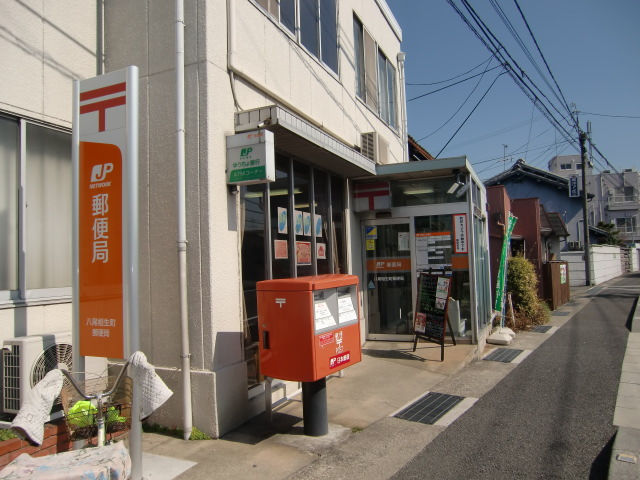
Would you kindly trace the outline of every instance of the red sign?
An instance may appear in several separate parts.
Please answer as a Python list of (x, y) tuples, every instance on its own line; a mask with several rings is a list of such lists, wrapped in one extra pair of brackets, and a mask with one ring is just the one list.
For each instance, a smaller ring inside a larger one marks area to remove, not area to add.
[(77, 178), (74, 213), (77, 230), (77, 247), (74, 253), (74, 274), (75, 278), (74, 301), (78, 306), (74, 318), (74, 346), (81, 356), (123, 358), (138, 348), (137, 277), (137, 245), (133, 245), (137, 234), (137, 184), (137, 89), (138, 81), (137, 66), (74, 82), (74, 167)]
[(78, 247), (79, 269), (79, 314), (80, 354), (84, 356), (97, 356), (123, 358), (123, 333), (122, 226), (122, 154), (116, 145), (87, 142), (80, 142), (78, 227), (79, 235)]
[(329, 368), (332, 369), (349, 362), (351, 358), (350, 353), (349, 351), (348, 351), (335, 356), (334, 356), (329, 359)]
[(391, 191), (390, 182), (377, 182), (375, 183), (371, 183), (355, 184), (354, 189), (354, 210), (357, 212), (370, 210), (389, 209), (391, 206)]

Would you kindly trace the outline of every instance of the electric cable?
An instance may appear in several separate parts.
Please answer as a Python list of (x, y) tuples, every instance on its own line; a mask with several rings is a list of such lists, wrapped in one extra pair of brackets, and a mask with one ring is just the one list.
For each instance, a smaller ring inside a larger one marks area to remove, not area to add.
[(501, 72), (503, 73), (498, 74), (482, 96), (468, 115), (462, 123), (446, 143), (434, 158), (436, 160), (439, 156), (453, 139), (471, 116), (489, 92), (498, 79), (506, 72)]
[(445, 80), (438, 81), (429, 83), (417, 83), (407, 82), (406, 85), (409, 86), (430, 86), (448, 82), (454, 80), (467, 74), (475, 70), (489, 61), (493, 58), (493, 54), (489, 58), (484, 60), (484, 61), (463, 73), (460, 74)]
[(436, 133), (449, 123), (459, 112), (476, 90), (480, 84), (485, 74), (490, 63), (493, 58), (493, 55), (486, 64), (483, 74), (479, 79), (471, 91), (464, 100), (459, 106), (453, 114), (439, 127), (435, 130), (428, 134), (422, 137), (417, 140), (419, 142), (424, 140), (428, 138)]
[(498, 65), (492, 68), (485, 71), (468, 77), (458, 81), (451, 84), (425, 93), (414, 97), (407, 100), (407, 103), (441, 91), (459, 84), (467, 81), (476, 77), (483, 75), (488, 71), (494, 70), (498, 68), (502, 67), (502, 65)]
[(518, 0), (514, 0), (514, 2), (537, 49), (555, 85), (559, 92), (565, 107), (574, 121), (575, 127), (579, 130), (577, 119), (573, 117), (573, 115), (566, 99), (545, 57), (542, 52), (540, 47), (518, 2)]
[(630, 115), (621, 115), (603, 114), (588, 112), (581, 111), (577, 111), (576, 113), (604, 117), (616, 118), (635, 119), (640, 119), (640, 116)]

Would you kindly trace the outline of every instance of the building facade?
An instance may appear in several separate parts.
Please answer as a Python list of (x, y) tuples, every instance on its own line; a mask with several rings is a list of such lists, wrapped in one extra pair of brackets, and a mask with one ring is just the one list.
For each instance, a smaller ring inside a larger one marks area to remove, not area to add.
[[(629, 168), (619, 172), (604, 170), (600, 173), (594, 174), (591, 170), (587, 170), (587, 191), (593, 195), (588, 208), (590, 225), (596, 225), (600, 222), (607, 224), (613, 224), (619, 232), (618, 238), (627, 245), (633, 245), (640, 241), (640, 174), (634, 169)], [(554, 156), (549, 163), (549, 171), (568, 179), (572, 175), (582, 176), (582, 161), (579, 155)], [(582, 184), (580, 179), (580, 191)]]
[[(192, 389), (193, 425), (217, 437), (239, 425), (263, 408), (264, 388), (256, 360), (257, 340), (256, 282), (263, 279), (351, 271), (360, 260), (360, 250), (352, 245), (351, 225), (358, 223), (350, 208), (351, 178), (376, 175), (376, 165), (407, 162), (407, 146), (401, 30), (384, 0), (222, 0), (206, 1), (186, 0), (185, 4), (185, 94), (187, 267), (189, 344)], [(0, 246), (9, 261), (0, 263), (0, 325), (2, 339), (71, 330), (71, 129), (72, 81), (137, 64), (140, 73), (139, 228), (141, 348), (176, 394), (153, 420), (169, 425), (179, 424), (182, 416), (181, 343), (177, 223), (175, 31), (176, 17), (173, 0), (92, 2), (66, 1), (29, 6), (18, 2), (1, 6), (0, 23), (9, 34), (0, 38), (3, 89), (0, 93), (0, 168), (3, 172), (0, 205)], [(239, 187), (226, 185), (227, 136), (267, 129), (274, 135), (276, 179), (273, 183)], [(313, 231), (295, 232), (298, 216), (314, 225)]]

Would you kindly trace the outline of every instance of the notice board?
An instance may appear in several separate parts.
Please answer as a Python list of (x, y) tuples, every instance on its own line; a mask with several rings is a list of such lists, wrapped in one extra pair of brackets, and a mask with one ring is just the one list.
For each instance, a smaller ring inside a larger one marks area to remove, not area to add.
[[(448, 319), (447, 315), (448, 311), (448, 299), (450, 295), (452, 277), (442, 274), (438, 274), (426, 272), (420, 272), (418, 279), (418, 286), (414, 319), (414, 331), (415, 335), (414, 346), (415, 351), (418, 339), (421, 338), (438, 343), (442, 346), (441, 357), (443, 361), (444, 355), (444, 343)], [(455, 344), (455, 339), (451, 333), (454, 346)]]

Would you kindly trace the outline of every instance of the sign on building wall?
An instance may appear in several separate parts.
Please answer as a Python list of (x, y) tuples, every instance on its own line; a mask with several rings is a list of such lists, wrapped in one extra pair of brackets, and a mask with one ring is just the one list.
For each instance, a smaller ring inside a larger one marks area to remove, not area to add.
[(257, 130), (226, 137), (227, 153), (227, 184), (244, 185), (270, 182), (275, 181), (275, 153), (273, 132), (266, 130)]
[(391, 191), (390, 182), (376, 182), (374, 183), (356, 183), (354, 186), (354, 202), (353, 207), (355, 212), (379, 210), (386, 210), (391, 208)]
[(133, 306), (137, 301), (137, 267), (137, 247), (132, 240), (136, 238), (137, 218), (137, 104), (138, 67), (129, 67), (122, 70), (74, 83), (74, 176), (77, 182), (77, 199), (74, 206), (74, 216), (76, 232), (76, 257), (74, 301), (78, 303), (74, 322), (80, 355), (115, 358), (125, 358), (129, 353), (129, 329), (137, 323), (137, 310)]
[(455, 234), (454, 249), (454, 253), (468, 253), (467, 220), (466, 222), (467, 217), (466, 214), (454, 214), (453, 217), (454, 230)]
[(579, 186), (578, 179), (580, 178), (576, 175), (571, 175), (569, 178), (569, 197), (572, 198), (576, 197), (580, 197)]

